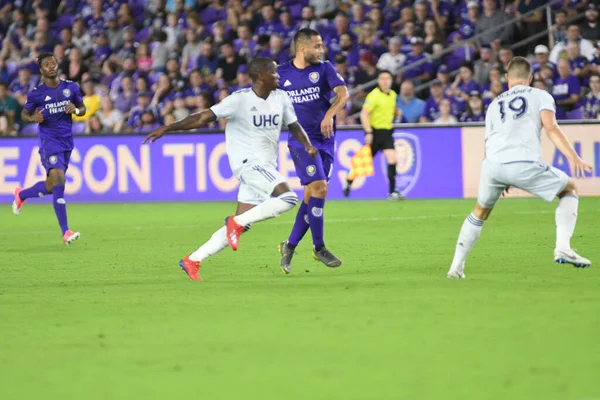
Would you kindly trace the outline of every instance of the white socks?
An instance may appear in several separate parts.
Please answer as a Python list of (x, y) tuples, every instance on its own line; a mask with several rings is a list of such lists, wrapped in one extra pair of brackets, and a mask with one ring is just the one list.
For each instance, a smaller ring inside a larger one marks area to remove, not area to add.
[(472, 249), (480, 234), (483, 226), (484, 221), (479, 219), (472, 214), (470, 214), (465, 220), (460, 231), (452, 264), (451, 270), (455, 270), (462, 271), (465, 260)]
[(563, 251), (571, 250), (570, 240), (574, 232), (577, 220), (578, 201), (578, 197), (574, 195), (568, 195), (560, 198), (555, 212), (556, 232), (556, 249)]
[(228, 246), (228, 242), (226, 234), (227, 230), (225, 226), (223, 226), (212, 235), (211, 238), (196, 251), (189, 256), (189, 259), (193, 261), (198, 261), (200, 262), (209, 257), (217, 253)]
[(298, 198), (295, 192), (286, 192), (275, 198), (271, 198), (244, 213), (234, 217), (236, 222), (240, 225), (244, 226), (264, 220), (276, 217), (283, 213), (292, 209), (298, 202)]

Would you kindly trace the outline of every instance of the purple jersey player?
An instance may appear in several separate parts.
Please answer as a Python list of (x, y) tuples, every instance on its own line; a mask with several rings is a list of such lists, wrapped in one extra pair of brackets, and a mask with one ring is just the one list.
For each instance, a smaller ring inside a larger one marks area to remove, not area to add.
[[(335, 132), (335, 115), (347, 102), (349, 95), (343, 79), (336, 71), (332, 63), (320, 61), (324, 51), (322, 38), (317, 31), (306, 28), (298, 31), (293, 39), (296, 52), (294, 60), (279, 66), (280, 87), (287, 92), (291, 99), (299, 121), (306, 131), (314, 146), (320, 150), (316, 158), (312, 158), (295, 138), (290, 135), (288, 145), (301, 184), (305, 187), (304, 200), (299, 208), (293, 228), (288, 240), (280, 243), (279, 250), (282, 256), (281, 267), (284, 272), (289, 274), (291, 270), (291, 261), (296, 247), (310, 227), (314, 244), (313, 256), (330, 268), (341, 265), (341, 261), (326, 249), (324, 242), (324, 207), (328, 181), (332, 170), (335, 146), (334, 136)], [(332, 92), (336, 94), (332, 103)]]
[(38, 123), (39, 145), (39, 152), (42, 163), (47, 172), (47, 179), (36, 183), (32, 187), (24, 189), (17, 187), (14, 192), (13, 213), (18, 215), (26, 199), (52, 194), (54, 208), (63, 236), (63, 243), (69, 244), (79, 238), (80, 233), (71, 231), (68, 226), (66, 207), (64, 196), (65, 186), (65, 175), (73, 147), (72, 122), (72, 114), (83, 116), (86, 112), (80, 89), (76, 83), (58, 78), (58, 63), (52, 53), (43, 53), (37, 58), (43, 80), (40, 84), (29, 93), (21, 115), (23, 121)]

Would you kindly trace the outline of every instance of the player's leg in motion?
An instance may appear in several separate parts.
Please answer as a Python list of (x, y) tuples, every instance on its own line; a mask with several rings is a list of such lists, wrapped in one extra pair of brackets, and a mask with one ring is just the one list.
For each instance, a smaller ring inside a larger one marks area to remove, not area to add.
[(382, 150), (388, 164), (387, 173), (389, 185), (388, 198), (390, 200), (404, 200), (405, 196), (397, 191), (396, 187), (397, 165), (397, 155), (396, 150), (394, 148)]
[[(202, 262), (209, 257), (214, 255), (226, 248), (229, 244), (227, 237), (227, 224), (230, 217), (225, 220), (225, 225), (212, 234), (209, 240), (194, 252), (180, 261), (180, 267), (187, 273), (191, 280), (203, 280), (198, 274)], [(242, 203), (238, 203), (236, 213), (235, 215), (240, 215), (256, 206), (252, 204)], [(248, 231), (251, 225), (247, 225), (244, 230), (244, 232)]]
[(70, 158), (70, 152), (64, 152), (46, 157), (46, 155), (42, 154), (42, 162), (48, 171), (46, 182), (41, 181), (36, 183), (32, 187), (22, 190), (18, 188), (15, 191), (15, 200), (13, 204), (13, 210), (17, 215), (25, 200), (34, 197), (41, 197), (47, 194), (53, 194), (53, 204), (56, 216), (63, 235), (63, 242), (68, 245), (80, 237), (80, 233), (69, 230), (66, 206), (64, 195), (66, 179), (65, 174)]
[(282, 257), (280, 265), (283, 271), (288, 274), (291, 272), (291, 261), (295, 249), (310, 227), (313, 240), (313, 257), (327, 266), (332, 268), (340, 266), (342, 262), (326, 248), (324, 240), (324, 208), (328, 187), (327, 180), (330, 174), (333, 162), (333, 156), (324, 151), (320, 151), (317, 157), (313, 158), (303, 149), (290, 147), (290, 151), (296, 170), (301, 182), (305, 187), (304, 200), (298, 211), (294, 225), (288, 241), (281, 242), (278, 248)]
[(571, 264), (576, 267), (587, 267), (591, 265), (590, 260), (580, 256), (572, 250), (570, 240), (574, 232), (577, 220), (578, 208), (578, 198), (575, 181), (570, 178), (565, 190), (558, 195), (559, 199), (555, 214), (556, 230), (556, 244), (554, 252), (554, 258), (556, 263), (566, 263)]

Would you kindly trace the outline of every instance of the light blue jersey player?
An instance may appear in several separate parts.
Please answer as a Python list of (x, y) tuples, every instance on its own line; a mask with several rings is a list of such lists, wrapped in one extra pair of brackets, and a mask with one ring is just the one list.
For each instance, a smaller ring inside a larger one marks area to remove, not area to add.
[(311, 157), (302, 145), (291, 134), (288, 141), (289, 150), (301, 183), (305, 188), (304, 200), (299, 208), (293, 228), (288, 240), (280, 243), (279, 250), (282, 257), (280, 265), (283, 271), (289, 275), (291, 268), (291, 262), (295, 248), (310, 227), (313, 240), (313, 257), (329, 267), (338, 267), (342, 262), (325, 247), (324, 238), (324, 207), (329, 178), (331, 174), (335, 149), (335, 114), (345, 106), (349, 96), (344, 80), (329, 61), (321, 61), (324, 51), (322, 38), (317, 31), (310, 29), (300, 29), (294, 37), (295, 56), (292, 61), (279, 66), (280, 88), (286, 91), (291, 99), (299, 121), (306, 131), (312, 143), (320, 151), (316, 158)]
[(578, 267), (587, 267), (591, 265), (590, 260), (580, 256), (571, 249), (570, 240), (574, 232), (577, 219), (578, 201), (576, 182), (562, 171), (542, 162), (541, 131), (543, 126), (549, 138), (563, 154), (567, 156), (577, 178), (592, 170), (591, 166), (581, 159), (556, 121), (556, 106), (553, 97), (545, 91), (530, 87), (532, 76), (531, 62), (522, 57), (515, 57), (509, 64), (506, 76), (509, 90), (495, 98), (488, 108), (486, 122), (485, 158), (482, 165), (477, 203), (471, 214), (464, 221), (458, 240), (453, 261), (446, 277), (451, 278), (464, 278), (465, 260), (479, 236), (484, 222), (489, 216), (498, 199), (510, 187), (515, 187), (526, 191), (549, 202), (555, 198), (559, 198), (555, 216), (556, 226), (556, 243), (554, 253), (555, 263), (568, 263)]

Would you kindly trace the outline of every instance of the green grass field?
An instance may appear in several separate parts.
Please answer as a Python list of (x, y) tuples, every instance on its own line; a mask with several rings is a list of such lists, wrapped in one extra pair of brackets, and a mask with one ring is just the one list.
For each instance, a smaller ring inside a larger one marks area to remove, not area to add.
[[(71, 227), (82, 232), (82, 239), (69, 247), (63, 245), (51, 205), (27, 203), (17, 219), (5, 205), (0, 227), (0, 399), (201, 399), (322, 400), (545, 399), (583, 400), (600, 399), (600, 274), (597, 266), (584, 270), (553, 264), (554, 205), (533, 199), (500, 201), (468, 261), (465, 281), (445, 279), (460, 226), (473, 201), (330, 202), (326, 209), (327, 245), (345, 261), (342, 267), (333, 271), (311, 260), (309, 236), (299, 247), (291, 275), (285, 276), (278, 267), (277, 243), (288, 235), (294, 215), (290, 214), (255, 226), (243, 237), (237, 254), (228, 249), (203, 264), (204, 282), (191, 282), (176, 262), (204, 242), (232, 210), (233, 204), (184, 204), (68, 205)], [(583, 255), (600, 264), (600, 199), (582, 198), (573, 246)]]

